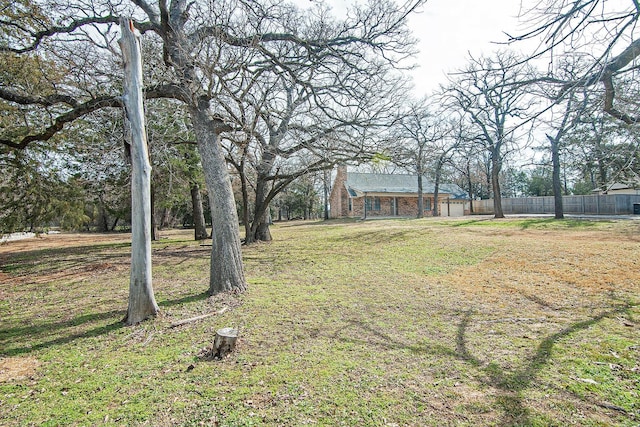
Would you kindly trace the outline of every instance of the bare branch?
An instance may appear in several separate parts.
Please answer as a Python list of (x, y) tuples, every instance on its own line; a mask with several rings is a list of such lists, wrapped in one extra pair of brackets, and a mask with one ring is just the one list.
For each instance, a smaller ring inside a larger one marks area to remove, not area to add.
[(74, 20), (65, 26), (56, 26), (35, 32), (25, 29), (29, 34), (32, 39), (29, 44), (22, 47), (16, 48), (0, 45), (0, 52), (24, 53), (36, 50), (45, 38), (60, 34), (70, 34), (82, 26), (92, 24), (118, 23), (120, 18), (112, 15), (108, 15), (103, 17), (89, 17), (82, 19)]
[(77, 104), (75, 108), (57, 117), (52, 125), (48, 126), (44, 131), (33, 135), (28, 135), (17, 141), (5, 139), (0, 139), (0, 143), (14, 149), (24, 149), (31, 143), (37, 141), (46, 141), (50, 139), (56, 134), (62, 130), (65, 124), (69, 123), (87, 114), (100, 109), (108, 107), (122, 107), (121, 98), (111, 96), (96, 98), (81, 104)]
[[(61, 114), (54, 119), (52, 124), (47, 127), (41, 132), (25, 136), (17, 140), (5, 139), (0, 139), (0, 143), (14, 149), (24, 149), (30, 144), (37, 141), (47, 141), (63, 129), (65, 125), (85, 115), (99, 110), (103, 108), (119, 108), (123, 106), (120, 96), (103, 96), (94, 98), (84, 102), (79, 101), (67, 95), (52, 95), (45, 97), (19, 95), (6, 89), (0, 88), (0, 98), (22, 105), (34, 105), (50, 107), (60, 104), (65, 104), (74, 108)], [(169, 98), (187, 102), (189, 98), (179, 85), (168, 84), (149, 87), (145, 91), (145, 99)]]

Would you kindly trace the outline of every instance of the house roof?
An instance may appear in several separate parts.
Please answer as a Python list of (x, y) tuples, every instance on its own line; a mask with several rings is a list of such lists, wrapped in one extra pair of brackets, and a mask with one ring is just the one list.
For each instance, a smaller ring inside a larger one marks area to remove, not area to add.
[(610, 191), (631, 190), (640, 189), (640, 180), (636, 181), (624, 182), (615, 182), (607, 185), (606, 189), (604, 191), (600, 188), (597, 188), (591, 191), (595, 194), (599, 193), (603, 193), (605, 194)]
[[(418, 175), (388, 174), (362, 173), (347, 172), (346, 187), (352, 197), (360, 196), (364, 193), (385, 193), (408, 194), (416, 194), (418, 189)], [(448, 183), (443, 184), (441, 183), (439, 187), (439, 192), (449, 194), (452, 198), (461, 199), (466, 199), (468, 194), (457, 185)], [(423, 194), (435, 193), (435, 184), (423, 177)]]
[(629, 189), (633, 189), (638, 186), (640, 185), (640, 182), (635, 184), (630, 182), (628, 183), (615, 182), (615, 183), (610, 184), (607, 189), (608, 191), (613, 190)]

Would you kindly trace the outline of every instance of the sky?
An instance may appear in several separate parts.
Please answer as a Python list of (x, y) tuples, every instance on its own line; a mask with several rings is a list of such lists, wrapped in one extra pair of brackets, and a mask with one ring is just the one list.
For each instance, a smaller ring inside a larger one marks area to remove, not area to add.
[[(518, 34), (518, 19), (520, 0), (428, 0), (419, 13), (410, 18), (409, 25), (416, 37), (420, 39), (418, 47), (420, 53), (416, 59), (419, 68), (411, 73), (414, 78), (416, 98), (438, 89), (439, 85), (447, 82), (446, 73), (465, 66), (470, 51), (475, 57), (482, 53), (489, 55), (501, 47), (493, 42), (504, 42), (507, 38), (502, 31)], [(326, 0), (332, 7), (336, 16), (342, 16), (347, 5), (357, 0)], [(309, 0), (296, 0), (299, 5), (309, 5)]]
[(420, 96), (438, 88), (439, 84), (445, 84), (447, 80), (446, 73), (464, 67), (468, 61), (469, 52), (476, 57), (483, 53), (489, 55), (502, 47), (494, 42), (503, 42), (507, 40), (504, 30), (513, 35), (518, 34), (522, 27), (517, 17), (520, 10), (520, 1), (516, 0), (428, 0), (421, 13), (411, 17), (409, 24), (415, 36), (420, 39), (419, 48), (421, 52), (417, 58), (420, 68), (412, 72), (416, 87), (416, 95)]

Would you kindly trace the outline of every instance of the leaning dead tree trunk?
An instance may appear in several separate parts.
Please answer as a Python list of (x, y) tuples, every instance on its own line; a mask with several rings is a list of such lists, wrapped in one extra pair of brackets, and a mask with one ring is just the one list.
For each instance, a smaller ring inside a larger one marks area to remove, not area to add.
[(140, 44), (140, 33), (135, 29), (131, 20), (121, 19), (120, 23), (122, 35), (119, 41), (123, 55), (125, 74), (123, 102), (128, 120), (131, 127), (131, 151), (132, 169), (131, 182), (132, 204), (132, 234), (131, 267), (128, 312), (125, 320), (127, 325), (136, 324), (157, 313), (159, 309), (155, 300), (152, 284), (151, 257), (151, 169), (147, 144), (142, 89), (142, 64)]

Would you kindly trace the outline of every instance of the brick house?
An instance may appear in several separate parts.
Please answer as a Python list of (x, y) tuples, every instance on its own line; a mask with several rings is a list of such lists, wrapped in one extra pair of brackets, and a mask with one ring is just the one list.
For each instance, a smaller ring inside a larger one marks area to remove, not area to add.
[[(417, 194), (418, 183), (417, 175), (360, 173), (348, 172), (346, 166), (340, 166), (335, 177), (330, 197), (330, 218), (415, 217), (417, 213), (418, 199)], [(439, 203), (439, 211), (441, 216), (461, 216), (469, 213), (468, 196), (458, 185), (448, 184), (440, 184), (438, 197)], [(424, 217), (432, 215), (434, 199), (434, 184), (423, 178)]]

